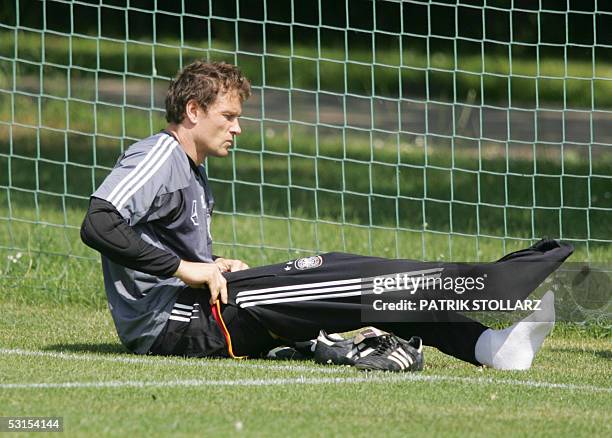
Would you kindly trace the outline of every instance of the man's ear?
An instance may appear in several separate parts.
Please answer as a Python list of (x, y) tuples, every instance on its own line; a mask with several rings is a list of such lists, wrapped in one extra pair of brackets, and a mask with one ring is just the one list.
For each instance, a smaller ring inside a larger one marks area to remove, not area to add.
[(192, 123), (196, 123), (197, 121), (198, 116), (198, 112), (202, 110), (196, 100), (192, 99), (187, 102), (187, 103), (185, 107), (185, 117)]

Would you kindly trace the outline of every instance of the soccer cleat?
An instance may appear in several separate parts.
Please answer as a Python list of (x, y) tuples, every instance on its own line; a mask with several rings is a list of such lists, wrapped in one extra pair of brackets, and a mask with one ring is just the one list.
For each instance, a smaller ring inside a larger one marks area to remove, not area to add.
[(316, 340), (311, 340), (296, 342), (291, 346), (279, 346), (269, 351), (266, 356), (267, 359), (278, 360), (309, 360), (313, 358), (316, 342)]
[(414, 336), (408, 341), (407, 341), (392, 334), (379, 338), (379, 343), (375, 351), (368, 355), (357, 360), (355, 364), (356, 368), (363, 370), (375, 370), (399, 372), (416, 371), (422, 370), (424, 365), (424, 361), (421, 338)]
[(380, 337), (388, 335), (387, 333), (374, 328), (366, 328), (359, 332), (354, 338), (346, 339), (337, 334), (328, 334), (322, 329), (317, 339), (314, 355), (314, 361), (321, 364), (354, 365), (358, 359), (365, 357), (374, 352), (378, 344)]
[(266, 356), (266, 359), (277, 360), (306, 360), (310, 358), (304, 356), (294, 348), (289, 346), (279, 346), (269, 351)]

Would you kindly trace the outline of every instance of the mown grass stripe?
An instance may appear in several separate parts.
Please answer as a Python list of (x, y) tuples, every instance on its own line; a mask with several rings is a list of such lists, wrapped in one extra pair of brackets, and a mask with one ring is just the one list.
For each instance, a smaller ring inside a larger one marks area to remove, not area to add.
[[(153, 387), (203, 386), (274, 386), (296, 384), (349, 384), (370, 382), (375, 383), (389, 383), (409, 381), (438, 382), (452, 382), (464, 384), (521, 386), (533, 388), (558, 389), (576, 391), (603, 392), (607, 393), (612, 392), (612, 387), (547, 382), (543, 381), (510, 379), (413, 374), (368, 374), (354, 377), (308, 377), (260, 379), (214, 380), (133, 381), (58, 382), (4, 383), (0, 385), (0, 389), (90, 388)], [(45, 357), (68, 360), (100, 361), (124, 363), (141, 363), (155, 365), (240, 367), (261, 369), (269, 371), (281, 371), (335, 373), (346, 373), (350, 369), (333, 367), (311, 367), (295, 365), (256, 364), (227, 360), (218, 360), (194, 361), (163, 358), (113, 357), (71, 353), (62, 353), (13, 349), (0, 349), (0, 354)]]
[(309, 378), (301, 376), (293, 378), (257, 379), (218, 380), (199, 380), (195, 379), (163, 381), (112, 381), (41, 383), (10, 383), (0, 384), (0, 389), (70, 389), (93, 388), (115, 388), (134, 387), (138, 388), (153, 387), (189, 387), (212, 386), (271, 386), (294, 385), (344, 384), (375, 383), (422, 382), (452, 382), (466, 384), (522, 386), (534, 388), (557, 389), (576, 391), (603, 392), (612, 392), (612, 387), (602, 387), (587, 385), (581, 385), (508, 379), (479, 378), (412, 374), (386, 375), (365, 375), (358, 377), (319, 377)]

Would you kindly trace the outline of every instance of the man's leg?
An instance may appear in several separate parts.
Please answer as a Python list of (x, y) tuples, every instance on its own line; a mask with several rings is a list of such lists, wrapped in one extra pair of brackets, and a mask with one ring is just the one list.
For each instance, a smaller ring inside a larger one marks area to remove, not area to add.
[(277, 336), (273, 336), (267, 328), (266, 328), (247, 311), (235, 306), (224, 306), (222, 313), (223, 319), (231, 338), (233, 353), (236, 357), (245, 356), (253, 358), (262, 357), (268, 352), (279, 345), (283, 345), (284, 341)]
[[(364, 292), (371, 291), (372, 278), (376, 276), (443, 268), (444, 264), (385, 259), (337, 253), (331, 253), (281, 264), (262, 267), (227, 275), (230, 303), (247, 311), (264, 327), (281, 337), (296, 340), (314, 339), (321, 328), (329, 332), (339, 332), (357, 329), (365, 325), (375, 325), (405, 338), (415, 335), (422, 337), (425, 343), (451, 355), (474, 364), (484, 363), (475, 357), (475, 346), (487, 327), (462, 315), (452, 312), (411, 313), (405, 312), (401, 321), (377, 323), (373, 321), (364, 321), (362, 316), (367, 307), (361, 299)], [(488, 290), (490, 296), (499, 297), (507, 289), (507, 295), (515, 299), (523, 299), (571, 253), (571, 249), (557, 245), (535, 247), (504, 257), (503, 262), (496, 264), (482, 264), (483, 268), (503, 273), (504, 283)], [(516, 267), (516, 259), (529, 259), (532, 263)], [(467, 269), (473, 274), (480, 267), (471, 264)], [(520, 269), (523, 275), (512, 275), (512, 270)], [(457, 265), (449, 264), (452, 268), (457, 269)], [(530, 275), (524, 274), (530, 270)]]
[(369, 324), (407, 339), (413, 336), (420, 336), (425, 344), (464, 361), (477, 365), (482, 364), (475, 358), (475, 346), (482, 333), (486, 331), (487, 327), (478, 322), (459, 314), (451, 312), (427, 315), (431, 318), (429, 322), (400, 322), (366, 323), (361, 321), (359, 312), (344, 311), (342, 317), (327, 318), (320, 314), (289, 330), (276, 324), (278, 320), (271, 323), (266, 319), (262, 321), (255, 319), (252, 313), (236, 306), (224, 306), (223, 318), (230, 335), (234, 354), (240, 356), (259, 357), (278, 345), (294, 342), (305, 341), (316, 338), (321, 328), (330, 333), (357, 330)]
[[(269, 332), (291, 340), (304, 340), (314, 338), (322, 327), (331, 333), (352, 330), (374, 323), (364, 321), (362, 315), (365, 306), (361, 297), (369, 282), (370, 290), (373, 276), (443, 267), (444, 264), (397, 260), (333, 253), (300, 260), (227, 274), (230, 303), (222, 312), (230, 334), (234, 334), (235, 354), (257, 355), (278, 344), (278, 339)], [(405, 338), (415, 335), (422, 337), (425, 343), (453, 356), (475, 364), (482, 363), (498, 367), (500, 354), (517, 349), (518, 340), (527, 340), (537, 347), (532, 348), (534, 354), (542, 341), (529, 338), (534, 332), (549, 333), (536, 324), (518, 324), (504, 331), (491, 331), (481, 324), (455, 312), (438, 312), (414, 314), (406, 312), (404, 321), (374, 324)], [(207, 307), (208, 295), (201, 289), (181, 295), (168, 325), (152, 349), (156, 354), (178, 354), (200, 356), (221, 355), (222, 335)], [(532, 269), (532, 275), (523, 275), (517, 283), (505, 282), (510, 296), (516, 299), (527, 296), (535, 286), (562, 262), (572, 251), (551, 242), (505, 256), (501, 261), (523, 259), (544, 263), (520, 266)], [(186, 318), (184, 312), (193, 310), (196, 306), (203, 316)], [(515, 277), (512, 273), (503, 272), (510, 281)], [(474, 349), (480, 344), (478, 360)], [(500, 290), (490, 290), (494, 297)], [(499, 270), (505, 267), (497, 265), (493, 268)], [(477, 267), (471, 265), (471, 273)], [(536, 330), (524, 327), (540, 327)]]
[[(170, 355), (190, 357), (229, 357), (228, 343), (224, 333), (224, 328), (219, 325), (215, 318), (209, 303), (210, 295), (207, 289), (195, 289), (186, 286), (179, 295), (166, 325), (150, 350), (151, 355)], [(258, 357), (279, 345), (282, 341), (272, 336), (268, 330), (264, 327), (248, 312), (236, 306), (224, 306), (222, 314), (224, 324), (231, 335), (231, 339), (234, 355), (241, 356)]]
[(185, 287), (178, 296), (166, 325), (151, 348), (150, 353), (156, 355), (173, 355), (191, 357), (228, 357), (228, 350), (224, 335), (213, 315), (209, 303), (210, 295), (208, 290)]
[[(376, 323), (377, 327), (406, 339), (416, 335), (422, 338), (424, 344), (438, 349), (444, 353), (478, 366), (483, 365), (498, 369), (511, 370), (521, 370), (528, 369), (546, 337), (554, 325), (554, 297), (550, 291), (542, 301), (542, 310), (536, 311), (524, 319), (503, 330), (493, 330), (463, 315), (451, 312), (446, 314), (444, 320), (437, 314), (437, 321), (405, 323), (397, 322), (392, 323), (388, 322)], [(283, 343), (278, 337), (271, 336), (269, 331), (246, 311), (232, 306), (227, 306), (243, 316), (234, 320), (228, 327), (233, 341), (235, 354), (255, 357), (260, 356), (272, 348)], [(358, 322), (354, 325), (337, 325), (328, 323), (326, 331), (339, 332), (358, 329), (367, 324)], [(317, 337), (314, 330), (311, 335), (292, 339), (297, 340)], [(286, 338), (292, 338), (287, 333)]]

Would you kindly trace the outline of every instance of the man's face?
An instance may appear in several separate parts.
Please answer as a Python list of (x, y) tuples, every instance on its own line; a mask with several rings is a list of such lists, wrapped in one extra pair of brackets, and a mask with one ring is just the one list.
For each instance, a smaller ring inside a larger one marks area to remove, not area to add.
[(197, 113), (197, 121), (194, 127), (193, 136), (197, 151), (204, 156), (226, 157), (229, 153), (229, 149), (233, 146), (234, 136), (241, 134), (241, 129), (238, 120), (242, 112), (242, 104), (236, 92), (231, 92), (219, 95), (214, 103), (209, 107), (207, 112), (203, 111), (201, 107)]

